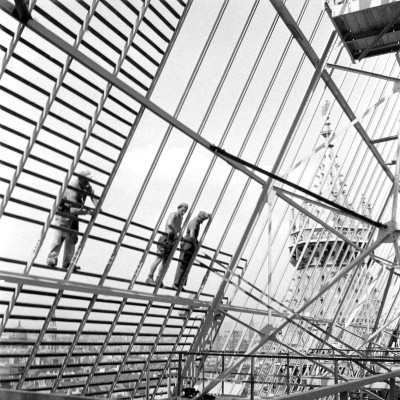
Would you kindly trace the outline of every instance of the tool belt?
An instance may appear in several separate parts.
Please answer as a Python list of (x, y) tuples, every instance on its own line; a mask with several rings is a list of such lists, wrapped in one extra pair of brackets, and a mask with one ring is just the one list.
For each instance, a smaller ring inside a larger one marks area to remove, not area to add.
[(70, 211), (71, 208), (70, 203), (62, 199), (59, 206), (58, 207), (58, 212), (66, 214), (70, 215), (66, 215), (62, 216), (65, 218), (69, 218), (70, 222), (72, 220), (71, 224), (70, 229), (74, 231), (79, 231), (79, 223), (78, 216), (74, 215), (71, 214)]
[(70, 213), (70, 207), (68, 203), (63, 199), (62, 199), (58, 207), (58, 211), (61, 212), (66, 213)]
[(161, 256), (168, 256), (172, 249), (175, 241), (175, 239), (174, 235), (170, 234), (170, 235), (165, 234), (161, 234), (158, 240), (157, 248), (158, 252)]

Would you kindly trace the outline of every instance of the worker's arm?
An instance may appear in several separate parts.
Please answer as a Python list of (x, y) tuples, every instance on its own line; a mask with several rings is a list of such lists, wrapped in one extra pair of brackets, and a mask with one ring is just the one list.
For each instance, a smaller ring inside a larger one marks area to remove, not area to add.
[(177, 237), (179, 232), (177, 232), (175, 227), (174, 224), (174, 220), (176, 217), (174, 213), (172, 213), (168, 218), (166, 225), (167, 231), (166, 233), (168, 234), (171, 232), (173, 233), (175, 237)]
[[(94, 210), (91, 209), (83, 204), (79, 206), (77, 204), (77, 192), (68, 189), (66, 192), (66, 201), (71, 201), (70, 212), (71, 214), (76, 215), (80, 215), (93, 214)], [(98, 199), (94, 196), (94, 191), (90, 185), (88, 185), (83, 189), (91, 199), (94, 205), (97, 206)]]
[[(98, 202), (98, 198), (96, 197), (93, 189), (90, 184), (86, 188), (86, 190), (94, 206), (97, 207)], [(89, 214), (93, 215), (95, 211), (94, 209), (87, 209), (86, 207), (86, 211), (85, 214), (89, 213)], [(100, 209), (99, 212), (101, 211)]]
[(70, 207), (70, 213), (73, 215), (85, 215), (91, 212), (92, 211), (83, 205), (80, 207)]
[(83, 215), (87, 213), (87, 211), (81, 207), (77, 201), (78, 198), (77, 193), (77, 189), (73, 188), (67, 188), (64, 193), (62, 202), (67, 208), (69, 213), (76, 216), (79, 215)]
[(94, 191), (90, 185), (90, 191), (89, 195), (91, 199), (91, 200), (95, 207), (97, 207), (98, 201), (98, 199), (95, 195)]
[(195, 229), (191, 228), (190, 230), (189, 228), (189, 236), (192, 244), (195, 250), (197, 249), (197, 239), (195, 233)]

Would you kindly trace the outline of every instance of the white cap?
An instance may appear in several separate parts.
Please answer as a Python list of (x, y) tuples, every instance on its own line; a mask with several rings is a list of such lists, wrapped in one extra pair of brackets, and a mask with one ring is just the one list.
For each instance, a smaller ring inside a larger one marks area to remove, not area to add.
[(88, 169), (84, 169), (79, 171), (78, 170), (77, 175), (80, 177), (84, 177), (90, 179), (92, 177), (91, 173)]

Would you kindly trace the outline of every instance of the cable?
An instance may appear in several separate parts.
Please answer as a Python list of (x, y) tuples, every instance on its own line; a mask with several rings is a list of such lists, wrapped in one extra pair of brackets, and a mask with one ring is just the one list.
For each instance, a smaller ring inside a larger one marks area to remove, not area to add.
[(233, 160), (252, 169), (280, 182), (292, 187), (315, 198), (340, 210), (352, 216), (379, 228), (387, 228), (387, 225), (372, 220), (351, 210), (321, 196), (291, 182), (279, 176), (265, 170), (257, 166), (237, 157), (214, 145), (210, 145), (210, 150)]

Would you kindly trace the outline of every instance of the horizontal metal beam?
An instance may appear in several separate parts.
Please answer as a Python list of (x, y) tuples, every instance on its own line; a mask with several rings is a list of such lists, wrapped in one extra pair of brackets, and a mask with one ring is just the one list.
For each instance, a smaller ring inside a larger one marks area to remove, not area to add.
[[(58, 36), (35, 20), (32, 19), (27, 22), (26, 26), (41, 37), (67, 54), (96, 74), (100, 77), (108, 82), (149, 110), (166, 122), (173, 126), (188, 136), (200, 145), (211, 151), (211, 143), (184, 124), (166, 112), (160, 107), (138, 92), (127, 84), (105, 69)], [(239, 170), (263, 186), (266, 182), (257, 175), (243, 166), (220, 155), (218, 156), (236, 169)], [(12, 17), (13, 6), (6, 0), (0, 0), (0, 9)]]
[(0, 271), (0, 279), (12, 283), (42, 287), (52, 289), (72, 291), (90, 294), (94, 294), (114, 297), (125, 298), (147, 301), (155, 301), (163, 303), (184, 305), (201, 308), (209, 308), (211, 304), (207, 302), (172, 296), (141, 292), (137, 291), (127, 290), (106, 286), (99, 286), (97, 285), (63, 280), (34, 275), (27, 275), (8, 272), (4, 271)]
[[(49, 288), (52, 289), (73, 291), (77, 292), (123, 298), (127, 298), (139, 300), (181, 305), (198, 308), (202, 308), (207, 309), (211, 307), (211, 302), (201, 301), (183, 297), (172, 296), (120, 289), (107, 286), (103, 286), (63, 280), (34, 275), (28, 275), (13, 273), (5, 271), (0, 271), (0, 280), (18, 284)], [(226, 311), (241, 313), (247, 313), (267, 316), (268, 311), (264, 310), (221, 304), (220, 309)]]
[[(39, 393), (27, 391), (2, 389), (0, 387), (0, 399), (3, 400), (88, 400), (88, 397), (75, 396), (71, 395), (54, 394), (50, 394), (41, 392)], [(90, 397), (90, 400), (101, 400), (100, 398), (96, 397)]]
[(345, 71), (347, 72), (356, 73), (360, 75), (364, 75), (375, 78), (382, 79), (387, 81), (391, 81), (396, 83), (400, 83), (400, 79), (393, 77), (376, 73), (361, 70), (344, 66), (336, 64), (327, 63), (326, 65), (327, 67)]
[(325, 397), (331, 396), (335, 394), (349, 392), (353, 392), (360, 388), (362, 388), (373, 383), (382, 382), (388, 379), (398, 377), (400, 376), (400, 369), (396, 369), (386, 373), (374, 375), (364, 378), (352, 380), (347, 382), (329, 386), (321, 388), (317, 388), (311, 391), (301, 392), (295, 393), (288, 395), (279, 396), (279, 400), (314, 400)]
[(377, 144), (375, 143), (381, 143), (391, 141), (398, 140), (397, 135), (395, 136), (390, 136), (377, 139), (371, 140), (371, 143)]

